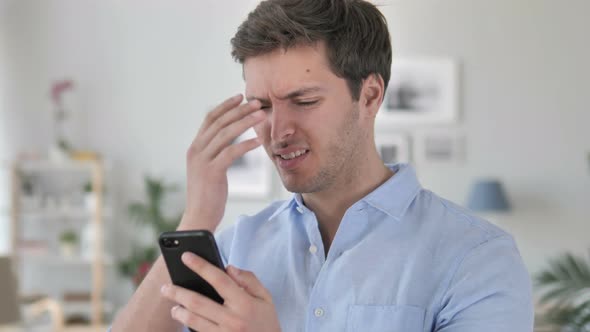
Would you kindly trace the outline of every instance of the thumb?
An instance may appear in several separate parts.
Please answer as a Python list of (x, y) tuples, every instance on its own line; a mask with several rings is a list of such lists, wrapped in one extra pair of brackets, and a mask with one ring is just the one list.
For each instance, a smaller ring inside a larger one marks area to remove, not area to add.
[(234, 266), (228, 266), (227, 271), (231, 278), (241, 287), (245, 290), (251, 295), (266, 301), (271, 302), (273, 298), (266, 288), (262, 285), (258, 279), (252, 272), (240, 269)]

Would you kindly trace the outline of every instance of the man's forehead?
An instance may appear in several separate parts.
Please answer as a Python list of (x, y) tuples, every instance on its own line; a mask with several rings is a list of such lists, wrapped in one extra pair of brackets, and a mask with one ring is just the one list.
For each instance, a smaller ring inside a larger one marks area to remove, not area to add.
[(326, 91), (336, 78), (328, 64), (325, 54), (325, 50), (322, 44), (302, 45), (286, 49), (279, 49), (272, 52), (246, 59), (243, 65), (243, 74), (246, 85), (246, 97), (252, 99), (267, 100), (271, 98), (276, 99), (288, 99)]
[(331, 71), (323, 47), (303, 46), (289, 48), (285, 50), (279, 49), (270, 52), (247, 58), (243, 64), (242, 70), (243, 78), (248, 82), (254, 80), (255, 83), (263, 79), (282, 78), (286, 76), (292, 78), (305, 76), (316, 75), (326, 71)]

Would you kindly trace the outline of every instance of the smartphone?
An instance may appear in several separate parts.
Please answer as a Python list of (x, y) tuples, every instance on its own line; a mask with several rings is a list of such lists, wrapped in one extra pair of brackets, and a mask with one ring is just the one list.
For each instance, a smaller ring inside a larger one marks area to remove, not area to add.
[(183, 253), (189, 251), (203, 258), (220, 269), (225, 272), (225, 269), (214, 237), (212, 233), (206, 230), (194, 230), (189, 231), (164, 232), (159, 237), (159, 245), (172, 281), (176, 285), (199, 293), (221, 304), (224, 302), (220, 295), (212, 286), (184, 264), (181, 259)]

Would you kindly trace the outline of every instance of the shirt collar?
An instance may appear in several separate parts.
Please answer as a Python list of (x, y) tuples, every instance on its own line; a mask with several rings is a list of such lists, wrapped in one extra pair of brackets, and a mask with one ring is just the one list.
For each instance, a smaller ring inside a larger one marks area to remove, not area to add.
[(383, 212), (396, 219), (401, 219), (412, 202), (422, 188), (418, 180), (414, 168), (410, 165), (401, 163), (393, 165), (385, 165), (395, 173), (392, 177), (362, 199), (360, 200), (365, 202), (369, 205)]
[(297, 194), (294, 194), (292, 198), (283, 202), (274, 212), (268, 219), (268, 220), (272, 220), (273, 219), (282, 212), (290, 208), (294, 207), (293, 205), (297, 206), (295, 202), (295, 197), (293, 197)]
[[(396, 219), (401, 219), (409, 206), (422, 188), (417, 178), (414, 168), (408, 164), (398, 163), (400, 164), (385, 165), (394, 172), (393, 176), (366, 196), (360, 200), (372, 207), (381, 211)], [(287, 200), (276, 209), (269, 219), (271, 220), (282, 212), (288, 209), (297, 209), (303, 211), (310, 211), (303, 203), (301, 194), (295, 192), (291, 199)]]

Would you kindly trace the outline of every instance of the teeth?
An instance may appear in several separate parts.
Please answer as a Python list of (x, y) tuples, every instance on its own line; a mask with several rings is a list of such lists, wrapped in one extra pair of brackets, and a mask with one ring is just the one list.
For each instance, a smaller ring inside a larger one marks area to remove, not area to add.
[(282, 158), (287, 160), (292, 159), (301, 155), (305, 153), (307, 151), (305, 150), (297, 150), (299, 151), (292, 152), (289, 154), (280, 155), (281, 157)]

